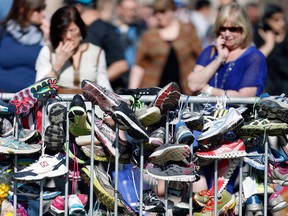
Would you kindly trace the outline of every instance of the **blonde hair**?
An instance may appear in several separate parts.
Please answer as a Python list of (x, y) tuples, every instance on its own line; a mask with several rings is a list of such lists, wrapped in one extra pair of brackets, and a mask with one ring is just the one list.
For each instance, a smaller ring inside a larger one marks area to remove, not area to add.
[(217, 16), (214, 27), (214, 31), (217, 36), (220, 34), (219, 29), (226, 23), (239, 27), (242, 27), (242, 35), (244, 39), (243, 42), (242, 46), (245, 47), (249, 46), (252, 42), (253, 37), (252, 35), (252, 31), (251, 22), (245, 10), (238, 4), (234, 2), (232, 2), (222, 7)]

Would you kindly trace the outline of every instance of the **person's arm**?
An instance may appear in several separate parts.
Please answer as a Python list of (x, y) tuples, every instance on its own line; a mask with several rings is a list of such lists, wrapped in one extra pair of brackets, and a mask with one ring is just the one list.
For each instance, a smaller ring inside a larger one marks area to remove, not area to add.
[(223, 89), (217, 88), (212, 87), (208, 85), (206, 85), (202, 90), (201, 88), (201, 92), (209, 93), (212, 96), (222, 96), (226, 94), (227, 96), (234, 97), (253, 97), (256, 95), (257, 91), (257, 87), (248, 87), (242, 88), (238, 91), (232, 90), (227, 90), (226, 93)]
[(110, 82), (114, 81), (121, 77), (123, 75), (128, 71), (128, 65), (127, 61), (123, 59), (124, 60), (119, 60), (115, 61), (111, 64), (109, 66), (107, 70), (108, 72), (108, 77)]
[(274, 33), (271, 31), (270, 30), (265, 32), (264, 30), (260, 29), (259, 28), (258, 32), (261, 37), (262, 37), (265, 42), (264, 43), (261, 47), (258, 48), (264, 55), (266, 57), (270, 54), (273, 49), (275, 45), (275, 41), (276, 37), (275, 33)]
[(127, 88), (136, 89), (134, 88), (139, 88), (143, 77), (145, 72), (144, 68), (142, 68), (142, 67), (138, 65), (134, 65), (131, 70), (129, 80), (129, 87)]

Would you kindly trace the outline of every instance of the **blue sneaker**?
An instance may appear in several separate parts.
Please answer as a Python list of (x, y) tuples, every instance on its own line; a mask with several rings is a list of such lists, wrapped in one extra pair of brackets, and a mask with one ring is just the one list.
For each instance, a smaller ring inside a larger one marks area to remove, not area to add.
[(263, 206), (262, 202), (257, 195), (253, 195), (249, 197), (246, 202), (246, 216), (262, 216), (263, 214)]
[(191, 145), (193, 142), (195, 138), (193, 134), (189, 128), (188, 128), (184, 122), (181, 121), (177, 123), (175, 129), (175, 134), (174, 136), (176, 143), (183, 144)]

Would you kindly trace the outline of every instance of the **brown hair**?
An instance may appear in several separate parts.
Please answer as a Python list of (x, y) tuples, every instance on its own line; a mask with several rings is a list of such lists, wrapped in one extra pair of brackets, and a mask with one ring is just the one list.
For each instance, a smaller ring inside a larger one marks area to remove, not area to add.
[(153, 4), (153, 8), (155, 12), (163, 12), (169, 10), (174, 11), (176, 10), (176, 6), (173, 0), (155, 0)]
[(25, 27), (29, 26), (29, 21), (31, 13), (31, 12), (36, 10), (40, 11), (44, 9), (45, 9), (45, 0), (14, 0), (11, 8), (10, 11), (5, 19), (4, 18), (3, 25), (6, 26), (8, 21), (10, 20), (14, 20), (15, 21), (19, 24), (21, 28), (25, 28)]

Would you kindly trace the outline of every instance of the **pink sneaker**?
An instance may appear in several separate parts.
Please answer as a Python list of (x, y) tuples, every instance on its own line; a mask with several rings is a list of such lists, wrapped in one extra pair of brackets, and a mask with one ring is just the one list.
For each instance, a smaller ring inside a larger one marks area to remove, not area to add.
[[(57, 216), (65, 213), (65, 196), (57, 196), (53, 201), (49, 209), (49, 211), (52, 215)], [(84, 194), (73, 194), (68, 196), (68, 200), (71, 197), (77, 196), (78, 198), (81, 202), (84, 207), (87, 204), (88, 200), (88, 196)]]
[(284, 199), (281, 192), (283, 191), (274, 191), (276, 192), (272, 193), (268, 200), (268, 205), (271, 210), (272, 214), (273, 213), (277, 212), (287, 207), (288, 205), (288, 204)]
[(215, 158), (219, 159), (230, 158), (236, 158), (243, 157), (247, 155), (243, 141), (240, 138), (238, 141), (234, 142), (229, 141), (225, 141), (222, 145), (218, 146), (215, 148), (203, 151), (197, 151), (196, 154), (197, 156), (205, 158)]

